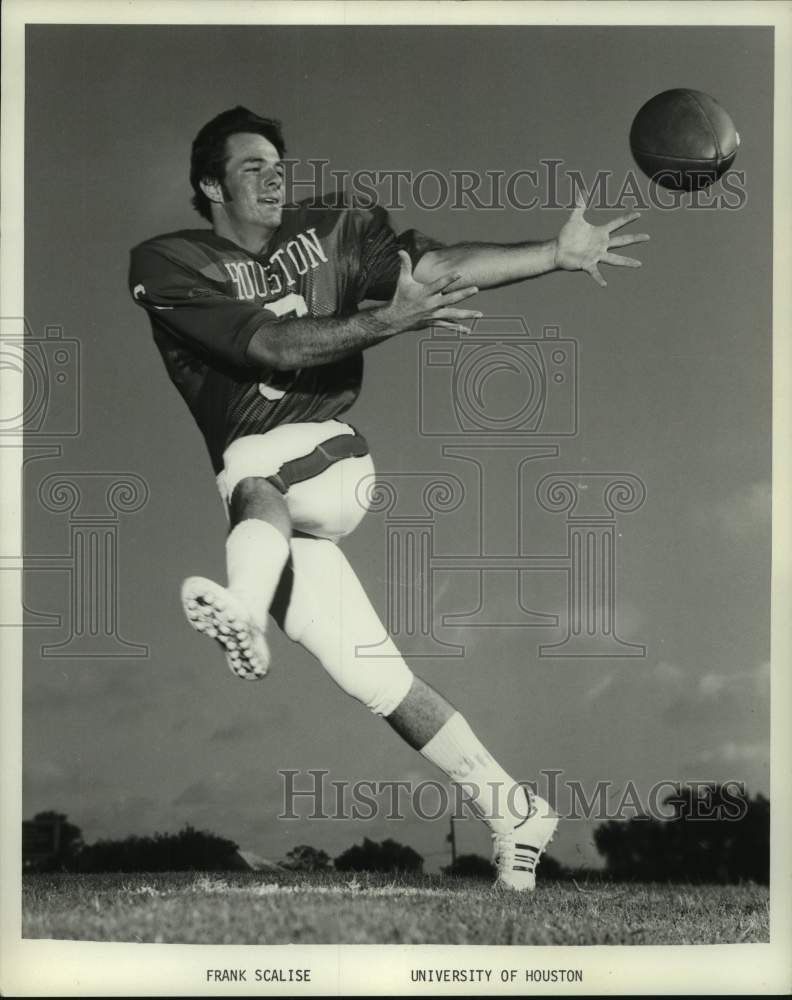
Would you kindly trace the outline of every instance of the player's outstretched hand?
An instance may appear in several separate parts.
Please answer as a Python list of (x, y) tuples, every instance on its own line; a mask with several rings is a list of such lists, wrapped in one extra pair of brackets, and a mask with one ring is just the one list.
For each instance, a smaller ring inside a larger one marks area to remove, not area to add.
[(430, 326), (440, 326), (455, 329), (467, 329), (465, 323), (481, 316), (479, 311), (455, 308), (457, 304), (476, 294), (479, 289), (473, 285), (452, 290), (452, 286), (463, 276), (457, 272), (444, 275), (426, 284), (416, 281), (413, 276), (411, 259), (405, 251), (399, 251), (400, 271), (395, 294), (386, 308), (391, 323), (402, 332), (425, 329)]
[(601, 263), (624, 267), (640, 267), (642, 262), (634, 258), (610, 252), (613, 248), (644, 242), (650, 239), (649, 234), (613, 235), (615, 231), (640, 218), (640, 213), (634, 211), (623, 215), (604, 225), (594, 226), (584, 220), (587, 201), (577, 189), (575, 196), (576, 207), (558, 235), (555, 263), (557, 267), (564, 270), (583, 270), (603, 288), (608, 284), (597, 267)]

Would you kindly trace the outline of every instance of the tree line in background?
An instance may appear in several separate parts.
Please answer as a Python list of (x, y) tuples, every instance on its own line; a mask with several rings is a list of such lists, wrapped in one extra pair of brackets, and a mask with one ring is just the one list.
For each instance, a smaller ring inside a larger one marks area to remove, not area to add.
[(608, 875), (617, 880), (666, 881), (686, 881), (724, 883), (747, 881), (769, 884), (770, 846), (770, 801), (763, 796), (742, 799), (743, 815), (738, 819), (725, 819), (734, 804), (733, 794), (727, 801), (720, 786), (713, 786), (700, 796), (687, 787), (668, 797), (664, 803), (674, 814), (666, 821), (638, 817), (622, 823), (612, 821), (601, 825), (595, 830), (594, 839), (598, 850), (605, 859)]
[[(549, 855), (542, 858), (541, 875), (548, 880), (594, 875), (618, 880), (734, 883), (747, 880), (768, 884), (769, 875), (770, 802), (761, 795), (743, 798), (741, 818), (729, 818), (729, 811), (720, 808), (726, 801), (721, 788), (717, 784), (705, 790), (704, 811), (700, 789), (682, 788), (665, 800), (669, 819), (639, 816), (628, 821), (609, 821), (595, 828), (594, 841), (605, 862), (604, 873), (567, 869)], [(424, 859), (413, 849), (388, 838), (380, 843), (365, 838), (333, 859), (324, 851), (308, 845), (295, 846), (280, 864), (246, 856), (233, 841), (187, 826), (177, 833), (99, 841), (86, 846), (79, 829), (62, 814), (50, 811), (37, 814), (23, 829), (23, 850), (26, 870), (86, 872), (225, 870), (268, 867), (304, 872), (339, 871), (348, 872), (421, 873)], [(445, 875), (492, 879), (495, 870), (491, 862), (477, 854), (462, 855), (443, 870)], [(57, 836), (46, 851), (42, 835), (36, 844), (36, 832), (56, 828)], [(734, 805), (733, 793), (727, 803)]]

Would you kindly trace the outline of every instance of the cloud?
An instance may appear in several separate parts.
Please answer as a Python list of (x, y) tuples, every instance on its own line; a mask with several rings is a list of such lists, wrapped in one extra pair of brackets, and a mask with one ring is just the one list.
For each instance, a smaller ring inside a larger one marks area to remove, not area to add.
[(721, 763), (732, 763), (758, 761), (768, 761), (770, 754), (769, 744), (765, 742), (739, 743), (730, 740), (724, 742), (717, 747), (705, 750), (698, 756), (698, 761), (702, 763), (716, 762)]
[(124, 836), (153, 828), (157, 822), (156, 815), (159, 805), (158, 801), (147, 795), (129, 795), (117, 790), (114, 795), (94, 804), (95, 815), (94, 820), (103, 827), (117, 832), (111, 836)]
[(209, 787), (206, 781), (200, 780), (191, 784), (182, 791), (173, 801), (173, 805), (206, 805), (213, 797), (213, 792)]
[[(620, 639), (640, 645), (645, 643), (647, 636), (644, 629), (647, 619), (646, 614), (638, 607), (616, 593), (614, 606), (615, 632)], [(558, 620), (557, 625), (547, 626), (554, 629), (558, 638), (548, 637), (549, 642), (558, 641), (570, 631), (570, 621), (569, 608), (558, 604), (542, 607), (540, 612), (557, 615)], [(590, 621), (603, 623), (608, 616), (610, 608), (606, 609), (601, 600), (595, 600), (591, 606)], [(596, 643), (596, 639), (592, 638), (592, 649)]]
[(23, 774), (25, 782), (43, 786), (59, 785), (67, 775), (62, 763), (44, 758), (35, 761), (31, 764), (25, 763)]
[(730, 678), (723, 674), (713, 672), (703, 675), (698, 682), (698, 693), (705, 699), (711, 699), (715, 698), (734, 683), (734, 678)]
[[(260, 803), (269, 800), (270, 796), (263, 793), (259, 787), (260, 774), (257, 767), (247, 769), (217, 770), (208, 775), (190, 783), (179, 792), (172, 800), (174, 806), (193, 806), (204, 807), (208, 805), (216, 806), (221, 805), (235, 808), (246, 808), (251, 805), (258, 809)], [(249, 794), (253, 788), (257, 789), (255, 795)], [(280, 797), (280, 785), (276, 791)]]
[(152, 669), (148, 663), (136, 664), (134, 668), (81, 663), (76, 666), (71, 664), (55, 667), (49, 666), (26, 669), (24, 696), (24, 711), (26, 719), (34, 713), (56, 713), (60, 716), (64, 711), (81, 710), (87, 706), (102, 705), (106, 710), (108, 706), (152, 705), (154, 701), (151, 686)]
[(725, 694), (742, 693), (746, 695), (768, 695), (770, 680), (770, 661), (761, 661), (752, 667), (728, 673), (712, 670), (706, 671), (696, 679), (692, 669), (685, 669), (676, 664), (661, 660), (656, 665), (653, 671), (654, 680), (661, 686), (673, 690), (684, 689), (687, 697), (703, 700), (710, 700)]
[(769, 695), (770, 661), (762, 661), (751, 668), (727, 674), (713, 671), (703, 675), (698, 679), (697, 690), (702, 699), (708, 700), (715, 699), (721, 696), (739, 695), (747, 698), (757, 696), (761, 697)]
[(98, 776), (93, 769), (88, 769), (80, 757), (65, 754), (56, 760), (48, 757), (40, 757), (29, 760), (27, 754), (23, 761), (23, 778), (25, 795), (41, 798), (54, 797), (61, 801), (68, 797), (74, 798), (97, 793), (105, 795), (112, 791), (113, 785), (108, 778)]
[(685, 675), (685, 671), (677, 665), (664, 661), (659, 661), (654, 669), (654, 674), (655, 678), (659, 683), (676, 686), (682, 680)]
[(714, 506), (714, 518), (722, 532), (731, 538), (746, 538), (766, 529), (770, 522), (772, 489), (769, 481), (762, 480), (740, 488)]
[(767, 711), (769, 699), (769, 662), (761, 661), (752, 667), (729, 673), (712, 670), (706, 671), (696, 679), (690, 670), (686, 672), (666, 664), (659, 664), (655, 671), (655, 678), (675, 696), (663, 711), (663, 718), (669, 722), (686, 725), (693, 721), (699, 721), (716, 711), (718, 719), (723, 723), (727, 718), (735, 720), (745, 717), (756, 709)]
[(606, 675), (594, 684), (584, 696), (585, 703), (592, 703), (599, 699), (605, 691), (609, 689), (613, 683), (615, 677), (614, 672)]
[(770, 691), (771, 663), (770, 659), (758, 663), (753, 677), (755, 689), (760, 693), (765, 694), (769, 696)]

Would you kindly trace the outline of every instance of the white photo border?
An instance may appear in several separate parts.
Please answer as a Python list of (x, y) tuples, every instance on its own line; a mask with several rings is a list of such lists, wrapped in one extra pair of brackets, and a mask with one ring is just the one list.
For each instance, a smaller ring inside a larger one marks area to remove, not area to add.
[[(697, 25), (763, 25), (775, 28), (773, 435), (772, 708), (771, 800), (772, 804), (771, 934), (770, 944), (687, 946), (535, 947), (498, 946), (456, 948), (451, 946), (308, 945), (268, 946), (266, 966), (311, 964), (315, 973), (311, 984), (259, 985), (271, 995), (421, 995), (427, 990), (410, 983), (409, 969), (417, 962), (434, 968), (485, 967), (497, 970), (547, 965), (584, 969), (584, 983), (541, 984), (544, 995), (691, 993), (770, 994), (788, 992), (792, 984), (792, 856), (789, 832), (792, 825), (789, 766), (792, 759), (790, 606), (790, 512), (792, 497), (789, 448), (792, 441), (792, 296), (790, 244), (791, 223), (789, 110), (792, 104), (792, 7), (773, 2), (669, 3), (390, 2), (246, 2), (210, 0), (84, 0), (5, 0), (2, 11), (2, 224), (0, 314), (23, 316), (25, 25), (34, 23), (113, 24), (243, 24), (404, 25), (408, 24)], [(238, 964), (243, 946), (124, 944), (21, 939), (21, 762), (22, 698), (21, 629), (0, 628), (2, 725), (0, 731), (2, 822), (0, 849), (0, 991), (6, 996), (141, 996), (217, 995), (218, 984), (206, 984), (204, 969)], [(21, 465), (16, 449), (0, 448), (0, 541), (3, 553), (21, 553)], [(21, 574), (2, 573), (0, 599), (10, 614), (21, 614)], [(476, 995), (481, 990), (472, 983), (429, 986), (433, 995)], [(524, 994), (525, 980), (487, 985), (487, 993)], [(223, 984), (224, 995), (246, 995), (249, 985)]]

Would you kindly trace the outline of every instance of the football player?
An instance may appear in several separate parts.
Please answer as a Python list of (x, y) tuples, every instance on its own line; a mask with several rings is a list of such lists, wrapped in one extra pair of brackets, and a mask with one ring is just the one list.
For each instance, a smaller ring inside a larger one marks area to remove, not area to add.
[[(360, 392), (364, 351), (390, 338), (434, 326), (460, 328), (482, 314), (462, 305), (478, 291), (560, 270), (583, 270), (603, 286), (599, 263), (636, 268), (638, 261), (612, 252), (614, 248), (645, 241), (648, 235), (613, 235), (639, 215), (631, 212), (601, 227), (587, 224), (582, 200), (554, 240), (513, 245), (473, 244), (446, 247), (414, 230), (396, 236), (385, 211), (341, 207), (334, 198), (284, 206), (284, 141), (279, 123), (236, 106), (204, 125), (192, 144), (191, 173), (194, 207), (211, 227), (157, 236), (132, 249), (129, 286), (135, 301), (146, 310), (167, 371), (189, 407), (205, 439), (230, 522), (226, 545), (228, 585), (193, 576), (182, 585), (183, 608), (192, 626), (221, 644), (232, 673), (244, 679), (260, 679), (270, 666), (266, 630), (270, 612), (287, 635), (312, 653), (342, 689), (386, 720), (396, 732), (463, 789), (492, 831), (500, 885), (519, 890), (533, 890), (536, 866), (555, 830), (558, 819), (546, 801), (528, 792), (500, 766), (449, 702), (412, 672), (395, 647), (336, 542), (357, 526), (366, 511), (360, 483), (374, 472), (364, 437), (342, 418)], [(367, 656), (358, 650), (377, 645), (380, 656)]]

